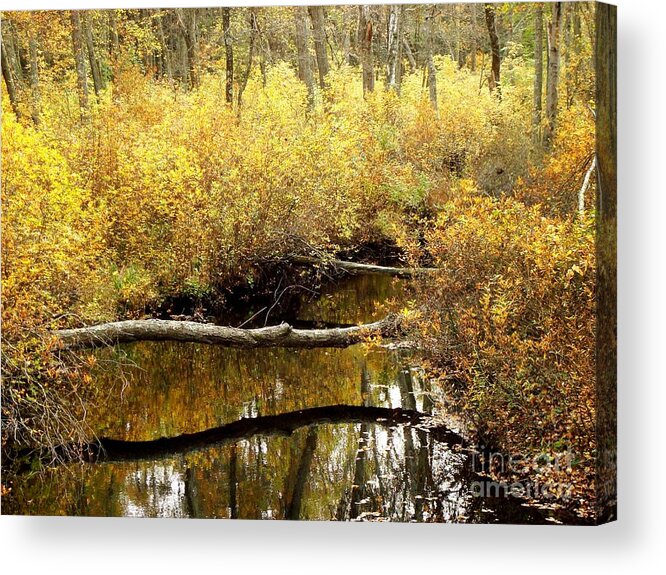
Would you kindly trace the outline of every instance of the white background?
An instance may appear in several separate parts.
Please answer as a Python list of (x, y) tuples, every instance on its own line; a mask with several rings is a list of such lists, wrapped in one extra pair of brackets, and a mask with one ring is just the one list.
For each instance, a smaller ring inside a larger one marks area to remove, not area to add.
[[(201, 570), (281, 573), (434, 572), (509, 573), (666, 573), (663, 545), (664, 497), (666, 477), (662, 412), (666, 408), (663, 361), (665, 350), (664, 327), (666, 206), (665, 201), (666, 161), (665, 136), (666, 14), (662, 0), (618, 0), (619, 78), (619, 364), (619, 522), (598, 528), (505, 526), (358, 524), (227, 521), (0, 517), (0, 563), (5, 573), (59, 572), (72, 573), (115, 573), (119, 571), (167, 573)], [(3, 0), (2, 9), (240, 5), (244, 3), (204, 0), (109, 2), (88, 0), (48, 2)]]

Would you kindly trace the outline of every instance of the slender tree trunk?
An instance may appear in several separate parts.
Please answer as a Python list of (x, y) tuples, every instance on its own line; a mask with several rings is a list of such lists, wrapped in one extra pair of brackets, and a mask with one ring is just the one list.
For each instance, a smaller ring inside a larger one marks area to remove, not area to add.
[(83, 28), (89, 62), (92, 75), (95, 94), (97, 98), (103, 88), (102, 79), (99, 63), (96, 56), (95, 51), (91, 20), (90, 18), (89, 11), (83, 11)]
[[(119, 39), (117, 31), (116, 16), (115, 10), (109, 10), (108, 12), (109, 40), (109, 52), (112, 57), (112, 59), (117, 56), (120, 50), (120, 46)], [(160, 20), (160, 27), (161, 25), (161, 18)]]
[(426, 16), (425, 23), (425, 48), (427, 75), (427, 81), (429, 92), (429, 97), (432, 105), (435, 111), (438, 112), (436, 70), (433, 58), (433, 31), (436, 6), (432, 6), (430, 14)]
[(259, 33), (258, 21), (257, 20), (256, 8), (250, 8), (249, 16), (250, 36), (248, 51), (248, 57), (245, 71), (240, 79), (238, 87), (237, 106), (237, 112), (240, 118), (240, 113), (242, 105), (242, 97), (248, 82), (252, 67), (254, 55), (254, 51), (257, 37)]
[(33, 109), (32, 113), (32, 117), (35, 124), (39, 126), (40, 120), (40, 97), (39, 74), (37, 38), (33, 35), (29, 41), (30, 65), (30, 73)]
[(189, 78), (189, 84), (192, 89), (199, 85), (197, 58), (197, 37), (196, 8), (187, 9), (177, 8), (176, 13), (180, 30), (186, 47), (187, 71)]
[(387, 47), (387, 69), (386, 88), (399, 92), (400, 67), (401, 27), (401, 13), (402, 7), (399, 5), (391, 5), (389, 9)]
[(551, 20), (548, 25), (548, 66), (546, 98), (546, 110), (547, 122), (544, 135), (544, 146), (549, 151), (552, 147), (555, 134), (558, 108), (558, 83), (560, 64), (560, 31), (562, 20), (562, 2), (556, 2), (552, 4), (552, 15)]
[(323, 6), (310, 6), (308, 9), (313, 29), (313, 35), (315, 51), (319, 76), (319, 84), (322, 89), (326, 89), (326, 77), (330, 69), (326, 44), (325, 15)]
[(617, 244), (617, 36), (617, 9), (613, 5), (596, 3), (596, 31), (595, 54), (596, 80), (596, 140), (598, 209), (596, 221), (597, 229), (596, 253), (597, 269), (597, 281), (596, 396), (597, 482), (597, 519), (601, 521), (615, 518), (617, 490), (616, 478), (617, 430), (617, 276), (616, 272)]
[(407, 57), (409, 64), (411, 72), (415, 71), (417, 67), (417, 63), (408, 41), (404, 36), (402, 40), (403, 43), (404, 51)]
[(309, 35), (308, 26), (307, 9), (301, 5), (294, 7), (295, 41), (298, 55), (298, 70), (299, 78), (305, 83), (308, 93), (308, 107), (312, 108), (314, 104), (314, 83), (308, 46), (308, 39)]
[(4, 37), (0, 36), (1, 65), (3, 78), (4, 78), (11, 106), (17, 118), (21, 118), (19, 107), (16, 87), (13, 74), (4, 40)]
[(230, 17), (231, 9), (227, 7), (228, 8), (222, 8), (222, 19), (224, 35), (225, 54), (226, 66), (225, 99), (228, 105), (233, 103), (234, 62), (233, 51), (233, 46), (230, 27)]
[(534, 90), (533, 99), (533, 119), (532, 123), (533, 133), (533, 141), (536, 146), (540, 146), (541, 142), (542, 101), (543, 87), (543, 5), (539, 3), (535, 7), (535, 15), (534, 19), (535, 31), (535, 50), (534, 54), (535, 66)]
[(491, 64), (491, 70), (489, 78), (489, 88), (492, 93), (496, 92), (499, 98), (501, 95), (500, 70), (501, 63), (499, 41), (496, 28), (495, 7), (493, 4), (485, 3), (484, 8), (486, 25), (488, 30), (490, 42), (492, 59)]
[(470, 4), (469, 7), (471, 11), (472, 34), (471, 45), (471, 50), (470, 71), (475, 73), (477, 62), (478, 43), (477, 34), (477, 4)]
[(363, 89), (364, 97), (369, 93), (374, 91), (374, 69), (372, 49), (373, 29), (373, 23), (370, 5), (360, 5), (359, 10), (358, 43), (362, 68)]
[(173, 68), (171, 58), (171, 54), (164, 30), (164, 25), (163, 21), (164, 13), (163, 11), (157, 19), (157, 31), (160, 43), (163, 65), (163, 71), (166, 75), (169, 81), (173, 81)]
[(82, 119), (85, 115), (88, 107), (88, 88), (85, 61), (83, 50), (83, 43), (82, 38), (80, 16), (77, 11), (73, 10), (70, 13), (72, 29), (72, 40), (76, 69), (78, 93)]

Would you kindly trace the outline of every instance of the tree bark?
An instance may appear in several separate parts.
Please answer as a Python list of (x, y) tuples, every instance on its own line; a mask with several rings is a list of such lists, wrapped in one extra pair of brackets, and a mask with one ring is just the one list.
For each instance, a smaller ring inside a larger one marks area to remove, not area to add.
[(225, 54), (226, 69), (225, 88), (225, 100), (229, 105), (233, 105), (233, 92), (234, 70), (233, 45), (231, 36), (230, 23), (230, 15), (231, 9), (227, 7), (228, 8), (222, 8), (222, 19), (224, 36)]
[(375, 274), (380, 274), (389, 275), (397, 277), (408, 278), (425, 273), (430, 273), (440, 271), (436, 268), (410, 268), (390, 267), (352, 262), (333, 259), (329, 260), (324, 260), (308, 256), (292, 256), (291, 261), (298, 264), (320, 264), (329, 265), (336, 269), (350, 273)]
[(616, 7), (608, 4), (596, 3), (596, 31), (595, 54), (596, 80), (596, 144), (597, 166), (597, 239), (596, 243), (597, 281), (596, 396), (597, 482), (597, 520), (602, 521), (615, 518), (617, 489), (616, 466), (617, 432), (617, 277), (616, 273), (617, 241), (617, 34)]
[(414, 72), (416, 70), (417, 66), (416, 60), (414, 56), (408, 41), (407, 38), (403, 37), (403, 44), (404, 50), (408, 60), (411, 72)]
[(99, 62), (96, 56), (91, 22), (89, 12), (88, 10), (83, 12), (83, 28), (89, 62), (92, 75), (95, 94), (98, 99), (103, 85)]
[(39, 125), (40, 121), (40, 103), (41, 99), (40, 95), (39, 76), (38, 54), (37, 41), (36, 36), (30, 36), (29, 44), (30, 64), (30, 78), (32, 97), (32, 118), (35, 125)]
[(186, 321), (162, 320), (153, 319), (121, 321), (80, 328), (58, 330), (53, 333), (65, 347), (77, 348), (98, 347), (140, 341), (171, 341), (194, 342), (238, 348), (279, 347), (301, 348), (346, 347), (363, 341), (370, 336), (380, 336), (391, 337), (399, 334), (399, 319), (394, 316), (390, 316), (378, 322), (345, 328), (298, 330), (284, 323), (277, 326), (255, 329), (245, 329)]
[(399, 92), (400, 69), (400, 63), (399, 58), (401, 43), (401, 13), (402, 7), (399, 5), (391, 5), (389, 9), (387, 47), (387, 66), (386, 89)]
[(253, 62), (256, 39), (259, 33), (259, 29), (257, 19), (256, 8), (250, 8), (249, 15), (250, 37), (248, 51), (248, 58), (244, 74), (241, 76), (238, 87), (237, 104), (237, 114), (240, 116), (243, 94), (248, 82), (252, 67)]
[(431, 10), (430, 15), (426, 16), (425, 23), (425, 46), (427, 77), (427, 81), (429, 92), (429, 99), (436, 113), (438, 111), (436, 70), (433, 58), (433, 29), (436, 6), (433, 6)]
[(196, 9), (192, 8), (188, 9), (177, 8), (176, 11), (178, 23), (184, 40), (186, 49), (187, 67), (189, 79), (189, 84), (192, 89), (199, 85), (197, 58), (197, 52)]
[(371, 6), (367, 5), (360, 5), (359, 10), (358, 41), (362, 70), (363, 92), (365, 98), (369, 93), (374, 91), (374, 69), (372, 48), (373, 30), (373, 22), (371, 12)]
[(330, 70), (326, 44), (325, 15), (323, 6), (310, 6), (308, 9), (313, 29), (313, 35), (316, 59), (319, 75), (319, 83), (322, 90), (326, 88), (326, 77)]
[(558, 85), (560, 65), (560, 31), (563, 11), (561, 2), (556, 2), (552, 4), (552, 13), (551, 20), (548, 24), (548, 66), (546, 98), (546, 111), (547, 121), (544, 133), (544, 146), (546, 150), (551, 150), (555, 134), (558, 109)]
[(542, 101), (543, 87), (543, 5), (539, 2), (535, 7), (534, 21), (535, 31), (534, 65), (535, 71), (533, 101), (533, 117), (532, 121), (533, 137), (533, 142), (535, 146), (540, 146), (541, 142)]
[(489, 88), (491, 93), (496, 93), (501, 99), (500, 69), (501, 63), (499, 41), (496, 28), (495, 7), (493, 4), (485, 3), (484, 8), (486, 25), (488, 30), (491, 49), (491, 70), (489, 78)]
[(80, 17), (78, 11), (72, 10), (70, 14), (72, 29), (72, 39), (76, 70), (78, 93), (81, 112), (82, 119), (87, 112), (88, 104), (88, 88), (82, 37)]
[(0, 35), (0, 43), (1, 61), (2, 73), (6, 86), (11, 106), (18, 120), (21, 117), (20, 112), (17, 93), (12, 70), (5, 45), (4, 38)]
[(307, 88), (308, 94), (308, 107), (312, 108), (314, 104), (314, 82), (312, 73), (310, 55), (308, 47), (308, 37), (309, 39), (307, 12), (306, 8), (302, 6), (296, 6), (294, 9), (295, 41), (298, 55), (298, 70), (299, 78), (303, 81)]

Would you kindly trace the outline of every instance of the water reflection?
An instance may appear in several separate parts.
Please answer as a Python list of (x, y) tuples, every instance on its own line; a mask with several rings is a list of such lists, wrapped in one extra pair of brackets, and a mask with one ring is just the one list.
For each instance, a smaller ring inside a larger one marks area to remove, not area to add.
[[(383, 422), (324, 424), (301, 428), (288, 437), (257, 435), (228, 444), (211, 446), (188, 453), (151, 460), (66, 466), (54, 469), (14, 486), (22, 513), (115, 516), (414, 521), (477, 521), (512, 520), (531, 520), (521, 508), (472, 496), (470, 484), (474, 479), (468, 454), (436, 440), (427, 430), (405, 425), (390, 426)], [(345, 349), (290, 350), (286, 349), (235, 350), (202, 345), (162, 342), (131, 344), (99, 356), (105, 369), (99, 376), (99, 384), (111, 390), (112, 399), (94, 417), (93, 425), (100, 436), (136, 441), (196, 432), (245, 418), (279, 414), (314, 407), (344, 404), (408, 409), (430, 414), (433, 404), (426, 380), (407, 352), (368, 349), (361, 344)], [(303, 300), (298, 311), (299, 320), (360, 324), (380, 317), (407, 297), (405, 283), (380, 276), (350, 278), (313, 301)]]

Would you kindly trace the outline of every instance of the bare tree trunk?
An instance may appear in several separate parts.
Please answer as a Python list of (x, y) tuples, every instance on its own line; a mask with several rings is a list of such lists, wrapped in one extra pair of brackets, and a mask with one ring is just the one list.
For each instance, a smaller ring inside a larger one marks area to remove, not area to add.
[(559, 39), (562, 20), (562, 2), (556, 2), (552, 4), (552, 15), (551, 20), (548, 24), (548, 66), (546, 98), (546, 110), (547, 122), (544, 135), (544, 146), (546, 150), (551, 150), (555, 134), (558, 108), (558, 81), (560, 65), (560, 54)]
[[(108, 24), (110, 33), (109, 52), (112, 58), (117, 56), (120, 50), (120, 45), (117, 30), (115, 9), (114, 11), (113, 9), (108, 11)], [(161, 26), (161, 18), (160, 20), (160, 28)]]
[(97, 98), (103, 88), (101, 72), (98, 60), (96, 58), (92, 28), (89, 11), (83, 11), (83, 28), (87, 51), (91, 72), (92, 73), (94, 89)]
[(308, 107), (312, 108), (314, 104), (314, 83), (311, 66), (310, 54), (308, 48), (308, 37), (309, 39), (307, 12), (306, 8), (302, 6), (294, 6), (295, 40), (298, 56), (298, 70), (299, 78), (305, 83), (308, 93)]
[(534, 54), (535, 64), (534, 92), (533, 97), (533, 119), (532, 123), (533, 131), (533, 141), (536, 146), (540, 146), (541, 142), (542, 101), (543, 87), (543, 5), (539, 3), (535, 7), (535, 15), (534, 19), (535, 31), (535, 50)]
[(596, 221), (597, 229), (596, 253), (597, 269), (596, 391), (597, 473), (596, 481), (597, 497), (597, 521), (612, 520), (616, 516), (617, 479), (616, 475), (617, 435), (617, 276), (616, 269), (617, 247), (617, 32), (617, 9), (613, 5), (596, 3), (596, 29), (595, 56), (596, 78), (596, 140), (598, 209)]
[(500, 68), (501, 61), (500, 56), (499, 40), (497, 33), (495, 15), (495, 5), (487, 3), (484, 6), (486, 25), (488, 30), (490, 42), (492, 59), (490, 76), (489, 77), (489, 88), (491, 93), (496, 92), (501, 99)]
[(222, 19), (224, 35), (226, 70), (225, 97), (226, 103), (232, 105), (233, 103), (233, 92), (234, 70), (233, 45), (231, 36), (230, 23), (230, 15), (231, 9), (227, 7), (228, 8), (222, 8)]
[(471, 44), (471, 50), (470, 71), (475, 73), (477, 62), (478, 43), (477, 36), (477, 4), (470, 4), (469, 7), (471, 11), (472, 37)]
[(33, 106), (32, 117), (35, 125), (39, 125), (40, 121), (40, 97), (39, 74), (38, 55), (37, 40), (34, 35), (30, 37), (29, 43), (30, 63), (30, 73), (32, 97), (32, 108)]
[(299, 330), (284, 323), (278, 326), (254, 329), (245, 329), (186, 321), (164, 320), (128, 320), (81, 328), (60, 330), (53, 333), (65, 347), (95, 347), (139, 341), (172, 341), (195, 342), (239, 348), (276, 347), (307, 348), (330, 347), (346, 347), (362, 341), (370, 335), (390, 337), (399, 333), (399, 320), (394, 316), (389, 316), (383, 320), (373, 323), (350, 327), (325, 329)]
[(178, 22), (186, 48), (187, 66), (189, 78), (189, 83), (191, 88), (196, 88), (199, 84), (197, 57), (197, 36), (196, 13), (196, 9), (192, 8), (188, 9), (177, 8), (176, 11)]
[(438, 109), (437, 97), (436, 70), (433, 58), (433, 29), (436, 6), (432, 6), (430, 14), (426, 16), (425, 23), (425, 46), (427, 77), (427, 82), (429, 90), (429, 98), (434, 109), (437, 113)]
[(319, 84), (322, 89), (326, 89), (326, 77), (330, 69), (327, 52), (326, 44), (325, 15), (323, 6), (310, 6), (308, 9), (313, 29), (313, 35), (315, 51), (319, 76)]
[(0, 40), (1, 44), (0, 48), (1, 54), (1, 61), (2, 73), (6, 86), (11, 106), (17, 118), (21, 118), (18, 102), (16, 87), (14, 80), (13, 73), (5, 46), (4, 37), (0, 36)]
[(390, 5), (389, 10), (387, 48), (387, 67), (386, 88), (399, 92), (400, 61), (399, 57), (401, 44), (401, 13), (402, 7), (399, 5)]
[(408, 60), (411, 72), (415, 71), (417, 67), (417, 64), (414, 56), (408, 41), (407, 38), (403, 37), (403, 44), (404, 50)]
[(73, 49), (76, 68), (78, 93), (81, 112), (81, 118), (85, 116), (88, 106), (88, 87), (82, 38), (80, 17), (78, 11), (72, 10), (70, 16), (72, 27), (72, 35)]
[(242, 97), (248, 82), (252, 67), (254, 55), (254, 51), (257, 37), (259, 32), (256, 10), (256, 8), (250, 8), (249, 16), (250, 38), (248, 50), (248, 57), (245, 71), (239, 81), (237, 101), (237, 112), (240, 118), (240, 113), (242, 105)]
[(373, 29), (373, 22), (371, 12), (371, 6), (362, 4), (359, 9), (358, 41), (362, 70), (363, 88), (364, 98), (369, 93), (374, 91), (374, 69), (372, 49)]
[(157, 19), (157, 30), (161, 48), (164, 72), (170, 82), (173, 78), (173, 69), (169, 47), (167, 43), (166, 36), (164, 30), (163, 15), (163, 11)]

